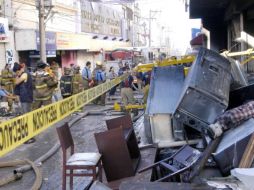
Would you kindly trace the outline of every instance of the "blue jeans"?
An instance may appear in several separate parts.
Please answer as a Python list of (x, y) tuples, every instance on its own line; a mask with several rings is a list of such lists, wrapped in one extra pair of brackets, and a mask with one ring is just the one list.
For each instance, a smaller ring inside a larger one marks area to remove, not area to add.
[(31, 109), (32, 107), (32, 103), (22, 102), (21, 101), (22, 113), (24, 114), (29, 112), (33, 109)]

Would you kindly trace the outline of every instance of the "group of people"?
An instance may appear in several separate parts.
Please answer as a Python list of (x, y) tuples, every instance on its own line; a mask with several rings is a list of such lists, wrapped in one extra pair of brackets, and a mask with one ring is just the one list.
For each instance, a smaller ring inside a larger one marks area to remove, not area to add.
[[(131, 104), (135, 104), (135, 101), (133, 93), (133, 88), (135, 88), (134, 82), (134, 78), (141, 82), (148, 77), (141, 76), (140, 73), (136, 74), (132, 73), (128, 65), (119, 64), (119, 68), (118, 73), (115, 72), (114, 67), (110, 67), (108, 74), (106, 76), (106, 70), (105, 65), (98, 61), (94, 70), (90, 70), (92, 65), (90, 61), (86, 61), (86, 66), (82, 69), (78, 66), (73, 66), (70, 68), (64, 68), (64, 72), (60, 79), (60, 83), (58, 83), (59, 68), (58, 64), (54, 62), (50, 65), (42, 61), (38, 61), (36, 71), (33, 73), (29, 73), (23, 60), (19, 63), (15, 63), (12, 69), (8, 63), (1, 72), (0, 93), (0, 97), (5, 97), (7, 100), (10, 112), (12, 109), (13, 101), (18, 101), (21, 103), (22, 113), (26, 113), (30, 111), (52, 103), (52, 98), (56, 93), (59, 86), (63, 98), (66, 98), (100, 84), (106, 82), (106, 79), (112, 80), (118, 76), (126, 74), (127, 78), (120, 84), (121, 90), (121, 95), (124, 105)], [(106, 95), (105, 93), (93, 101), (97, 104), (105, 105)], [(116, 86), (109, 91), (109, 96), (112, 96), (116, 93)]]
[(13, 101), (19, 101), (21, 105), (22, 113), (26, 113), (31, 111), (31, 110), (39, 108), (44, 105), (48, 105), (48, 104), (52, 103), (52, 97), (58, 84), (57, 76), (55, 74), (50, 68), (48, 64), (41, 61), (37, 62), (37, 70), (32, 74), (28, 71), (24, 62), (14, 63), (13, 69), (8, 63), (4, 68), (1, 73), (1, 79), (0, 96), (6, 98), (8, 103), (9, 109), (8, 111), (12, 112)]
[[(80, 71), (80, 67), (78, 66), (74, 66), (71, 68), (64, 68), (64, 73), (60, 80), (60, 86), (61, 94), (63, 98), (67, 98), (82, 91), (103, 83), (106, 81), (106, 75), (105, 68), (101, 62), (97, 61), (96, 63), (96, 67), (93, 71), (92, 73), (91, 68), (91, 62), (87, 60), (85, 68), (83, 68), (81, 74)], [(105, 95), (102, 95), (102, 96), (94, 101), (94, 103), (98, 104), (105, 105)]]

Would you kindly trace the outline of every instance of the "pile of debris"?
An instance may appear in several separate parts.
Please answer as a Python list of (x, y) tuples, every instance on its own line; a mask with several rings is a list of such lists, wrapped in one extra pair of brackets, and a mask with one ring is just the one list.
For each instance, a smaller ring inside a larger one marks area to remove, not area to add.
[[(254, 184), (250, 179), (254, 177), (254, 170), (253, 166), (254, 154), (254, 101), (252, 101), (254, 96), (254, 85), (248, 83), (244, 73), (238, 63), (232, 59), (224, 57), (217, 53), (207, 49), (201, 48), (186, 78), (184, 77), (183, 66), (158, 67), (153, 69), (149, 95), (147, 104), (146, 117), (151, 123), (145, 127), (147, 137), (151, 143), (157, 143), (159, 148), (163, 149), (159, 155), (158, 162), (142, 170), (153, 169), (154, 176), (153, 181), (192, 183), (213, 177), (224, 177), (230, 175), (234, 176), (242, 182), (247, 189), (254, 189)], [(179, 149), (178, 147), (186, 142), (190, 145), (185, 145)], [(190, 146), (198, 141), (197, 145)]]
[[(253, 166), (254, 154), (254, 101), (252, 101), (254, 86), (248, 84), (246, 79), (237, 63), (209, 50), (201, 48), (186, 78), (183, 65), (179, 66), (156, 67), (153, 69), (150, 88), (144, 120), (144, 130), (136, 130), (129, 115), (106, 120), (107, 130), (95, 134), (95, 139), (99, 152), (102, 156), (102, 163), (106, 179), (102, 181), (108, 186), (95, 181), (90, 189), (118, 189), (122, 190), (163, 189), (253, 189), (254, 170)], [(145, 132), (149, 145), (138, 146), (139, 138), (134, 134), (138, 131), (142, 141), (143, 136), (139, 133)], [(140, 119), (136, 124), (140, 125)], [(235, 177), (226, 177), (230, 175)]]

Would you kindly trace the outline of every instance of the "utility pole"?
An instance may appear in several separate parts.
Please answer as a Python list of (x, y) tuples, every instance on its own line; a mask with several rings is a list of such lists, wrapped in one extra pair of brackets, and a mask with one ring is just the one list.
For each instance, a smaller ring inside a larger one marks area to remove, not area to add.
[(44, 0), (39, 0), (39, 28), (40, 44), (40, 59), (45, 62), (47, 61), (46, 54), (46, 48), (45, 31), (45, 13)]
[(149, 14), (149, 47), (151, 47), (151, 18), (152, 20), (151, 16), (151, 12), (152, 12), (150, 9)]
[[(158, 11), (154, 10), (156, 11), (150, 10), (149, 13), (149, 47), (151, 47), (151, 23), (152, 19), (156, 19), (154, 17), (156, 13), (160, 12), (162, 11)], [(155, 13), (153, 16), (152, 13)]]

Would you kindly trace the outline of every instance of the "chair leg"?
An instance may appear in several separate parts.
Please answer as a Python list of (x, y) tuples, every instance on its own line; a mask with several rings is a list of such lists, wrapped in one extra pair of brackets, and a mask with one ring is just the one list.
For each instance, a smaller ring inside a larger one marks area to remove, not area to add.
[(73, 170), (71, 168), (70, 173), (70, 189), (73, 190)]
[(96, 168), (95, 166), (92, 170), (93, 173), (92, 178), (93, 181), (96, 181), (97, 176), (96, 172)]
[(102, 163), (100, 162), (98, 166), (98, 169), (99, 181), (102, 182)]
[(66, 190), (66, 170), (67, 169), (63, 168), (62, 181), (62, 190)]

